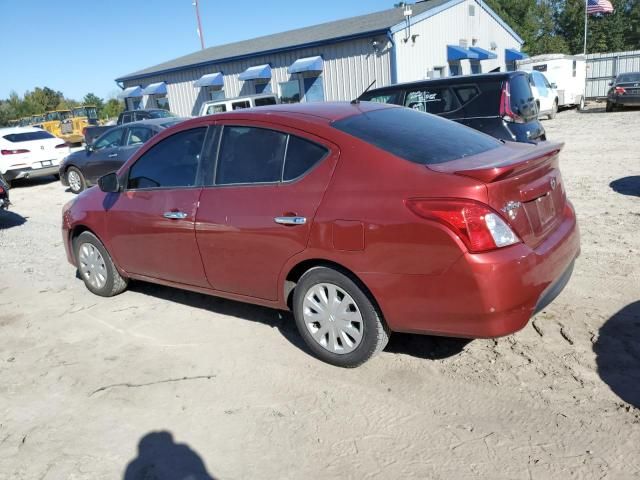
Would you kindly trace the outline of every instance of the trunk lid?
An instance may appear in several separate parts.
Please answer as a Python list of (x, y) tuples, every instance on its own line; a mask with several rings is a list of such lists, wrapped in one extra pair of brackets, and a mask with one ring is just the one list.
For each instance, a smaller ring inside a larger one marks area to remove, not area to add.
[(563, 147), (562, 143), (543, 142), (536, 145), (509, 143), (499, 148), (471, 157), (464, 158), (441, 164), (428, 166), (435, 171), (469, 177), (483, 183), (487, 190), (488, 204), (503, 216), (517, 235), (528, 245), (534, 248), (542, 242), (547, 235), (557, 227), (561, 220), (566, 201), (566, 194), (559, 168), (559, 153)]

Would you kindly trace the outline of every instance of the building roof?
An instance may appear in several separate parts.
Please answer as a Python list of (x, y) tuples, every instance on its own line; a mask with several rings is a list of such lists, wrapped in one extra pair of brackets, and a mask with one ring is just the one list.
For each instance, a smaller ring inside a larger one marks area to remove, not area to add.
[[(178, 70), (183, 68), (215, 63), (238, 58), (253, 56), (307, 46), (334, 42), (338, 40), (364, 36), (369, 34), (386, 32), (392, 27), (404, 21), (403, 8), (393, 8), (387, 10), (297, 29), (256, 38), (208, 48), (144, 69), (120, 77), (115, 80), (120, 81), (150, 76), (162, 72)], [(413, 17), (450, 2), (452, 0), (430, 0), (411, 5)]]

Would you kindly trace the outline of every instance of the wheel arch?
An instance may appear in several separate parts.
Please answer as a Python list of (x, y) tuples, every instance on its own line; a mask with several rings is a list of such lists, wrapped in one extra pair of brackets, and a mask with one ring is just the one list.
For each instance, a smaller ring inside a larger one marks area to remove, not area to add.
[(118, 263), (116, 259), (107, 247), (105, 243), (98, 233), (93, 229), (84, 224), (80, 223), (70, 228), (68, 242), (69, 242), (71, 254), (76, 262), (77, 262), (75, 251), (75, 242), (78, 237), (83, 233), (88, 232), (95, 236), (102, 244), (107, 252), (110, 256), (113, 263), (120, 274), (120, 275), (125, 276), (127, 272), (121, 268)]

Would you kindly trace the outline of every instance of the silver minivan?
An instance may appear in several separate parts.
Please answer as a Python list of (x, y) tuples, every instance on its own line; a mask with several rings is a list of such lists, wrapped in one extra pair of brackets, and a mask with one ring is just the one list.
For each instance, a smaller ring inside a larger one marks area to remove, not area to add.
[(272, 105), (279, 103), (277, 95), (272, 94), (258, 94), (254, 95), (244, 96), (230, 99), (226, 99), (204, 102), (201, 107), (199, 116), (202, 116), (242, 109), (249, 108)]

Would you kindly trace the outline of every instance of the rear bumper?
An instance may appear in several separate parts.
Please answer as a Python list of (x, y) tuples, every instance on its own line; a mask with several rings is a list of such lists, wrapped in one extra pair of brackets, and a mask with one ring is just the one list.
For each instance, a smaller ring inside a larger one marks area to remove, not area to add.
[(640, 95), (623, 95), (612, 98), (611, 102), (617, 105), (626, 106), (640, 106)]
[(5, 179), (8, 181), (25, 178), (34, 178), (58, 174), (59, 169), (58, 165), (51, 165), (53, 166), (34, 169), (30, 167), (26, 167), (12, 170), (8, 170), (4, 175)]
[(389, 327), (394, 331), (473, 338), (499, 337), (513, 333), (524, 327), (532, 316), (551, 302), (562, 290), (570, 278), (574, 262), (580, 251), (579, 233), (574, 211), (569, 206), (565, 212), (565, 217), (556, 230), (534, 249), (522, 244), (482, 254), (465, 254), (448, 270), (442, 275), (408, 275), (362, 274), (362, 278), (378, 301)]

